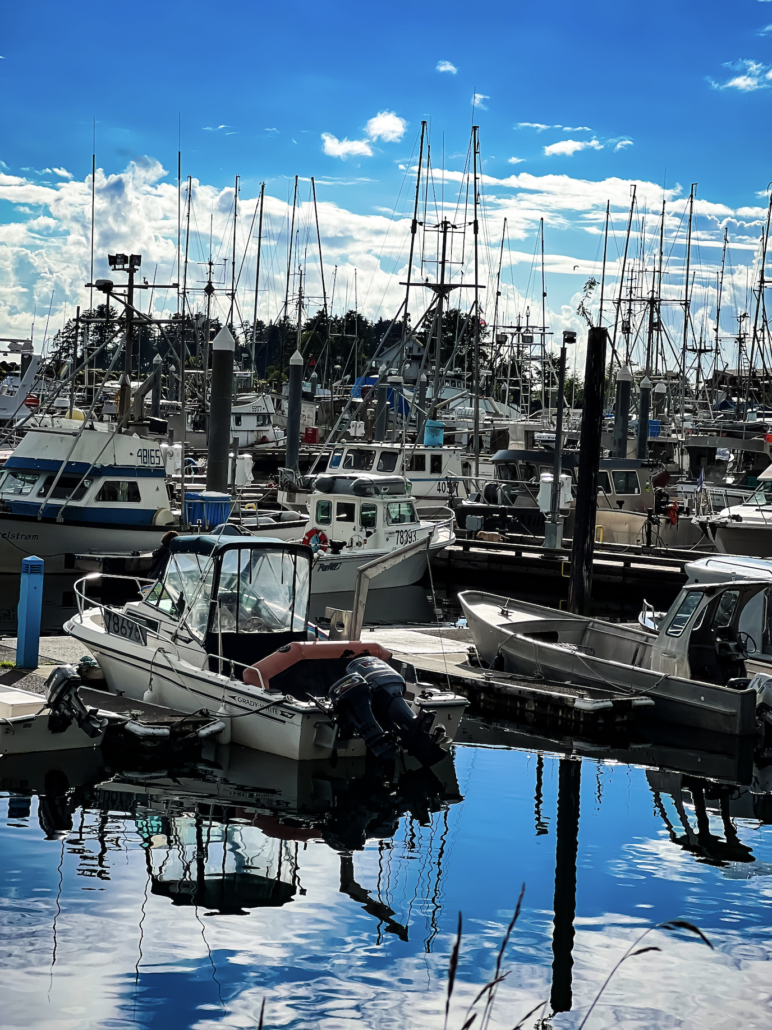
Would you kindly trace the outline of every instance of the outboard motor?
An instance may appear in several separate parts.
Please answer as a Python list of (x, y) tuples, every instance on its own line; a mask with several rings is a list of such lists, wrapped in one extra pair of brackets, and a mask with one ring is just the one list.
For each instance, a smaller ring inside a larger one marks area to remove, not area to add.
[(388, 739), (375, 717), (371, 705), (371, 689), (364, 677), (355, 671), (350, 671), (354, 663), (347, 666), (347, 675), (340, 679), (329, 688), (328, 695), (333, 702), (336, 710), (362, 737), (367, 748), (378, 758), (390, 759), (396, 755), (393, 741)]
[(95, 710), (88, 710), (79, 695), (80, 678), (72, 665), (64, 665), (54, 670), (46, 681), (46, 699), (51, 713), (49, 717), (49, 728), (52, 733), (64, 732), (73, 721), (91, 738), (99, 736), (105, 729), (105, 720), (98, 716)]
[(347, 673), (358, 674), (369, 685), (372, 697), (372, 711), (377, 722), (385, 731), (393, 733), (408, 751), (425, 766), (430, 766), (440, 761), (446, 754), (430, 734), (434, 718), (434, 713), (425, 712), (417, 718), (404, 699), (405, 681), (389, 664), (380, 658), (365, 656), (353, 660), (347, 667)]

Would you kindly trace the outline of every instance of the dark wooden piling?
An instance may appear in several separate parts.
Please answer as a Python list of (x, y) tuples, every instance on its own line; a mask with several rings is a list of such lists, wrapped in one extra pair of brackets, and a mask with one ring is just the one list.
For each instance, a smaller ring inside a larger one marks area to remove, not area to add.
[(588, 334), (584, 389), (584, 404), (582, 417), (576, 505), (568, 600), (569, 610), (583, 615), (586, 611), (591, 597), (594, 542), (596, 519), (598, 474), (603, 416), (604, 386), (604, 373), (607, 331), (600, 327), (591, 327)]

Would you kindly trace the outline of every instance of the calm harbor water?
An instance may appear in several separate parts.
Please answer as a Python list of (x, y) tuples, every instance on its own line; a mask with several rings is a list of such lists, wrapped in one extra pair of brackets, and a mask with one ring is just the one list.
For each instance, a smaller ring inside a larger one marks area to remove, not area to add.
[[(544, 1026), (577, 1028), (610, 969), (640, 932), (665, 920), (682, 917), (697, 924), (715, 945), (712, 951), (692, 935), (654, 930), (644, 942), (662, 948), (628, 960), (593, 1012), (587, 1027), (769, 1027), (772, 1023), (772, 796), (764, 794), (766, 771), (733, 758), (646, 748), (626, 754), (598, 751), (570, 759), (521, 733), (469, 719), (464, 740), (432, 774), (414, 768), (389, 775), (361, 764), (295, 764), (230, 747), (193, 768), (135, 771), (110, 768), (100, 753), (0, 761), (0, 949), (4, 974), (3, 1027), (110, 1028), (255, 1027), (265, 998), (267, 1027), (442, 1027), (448, 963), (460, 911), (465, 928), (449, 1027), (462, 1027), (467, 1007), (492, 973), (500, 940), (525, 882), (523, 909), (502, 963), (509, 975), (499, 989), (491, 1027), (510, 1028), (541, 1000), (559, 1011)], [(718, 784), (678, 770), (696, 768), (747, 782)], [(660, 770), (629, 763), (667, 757)]]

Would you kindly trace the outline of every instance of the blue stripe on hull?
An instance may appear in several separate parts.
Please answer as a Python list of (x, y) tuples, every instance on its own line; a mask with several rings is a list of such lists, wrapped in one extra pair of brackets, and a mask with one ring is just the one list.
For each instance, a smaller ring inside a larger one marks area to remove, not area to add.
[[(96, 464), (92, 465), (86, 462), (68, 461), (63, 470), (64, 474), (89, 475), (93, 477), (114, 476), (120, 476), (126, 478), (164, 478), (166, 473), (163, 466), (146, 467), (140, 466), (120, 466)], [(28, 471), (51, 471), (58, 472), (62, 465), (61, 461), (54, 459), (37, 459), (29, 457), (16, 457), (12, 455), (5, 461), (4, 468)]]
[[(135, 510), (124, 508), (80, 507), (70, 504), (65, 509), (64, 524), (88, 525), (93, 524), (130, 528), (141, 526), (150, 526), (157, 509), (139, 508)], [(39, 504), (19, 501), (7, 501), (7, 514), (37, 519), (40, 508)], [(41, 514), (43, 519), (54, 520), (61, 509), (62, 505), (46, 504)]]

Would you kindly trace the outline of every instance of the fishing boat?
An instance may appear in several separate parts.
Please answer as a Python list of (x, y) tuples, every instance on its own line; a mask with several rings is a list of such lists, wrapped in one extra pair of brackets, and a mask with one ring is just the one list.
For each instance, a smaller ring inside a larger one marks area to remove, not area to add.
[(655, 702), (655, 717), (684, 726), (746, 736), (756, 732), (757, 691), (749, 686), (752, 674), (760, 674), (760, 687), (772, 671), (772, 651), (765, 613), (772, 597), (768, 577), (721, 582), (696, 582), (685, 585), (667, 613), (651, 627), (614, 624), (475, 590), (458, 595), (480, 655), (486, 664), (514, 673), (579, 684), (600, 685), (651, 697)]
[(167, 567), (156, 581), (136, 581), (142, 597), (120, 606), (94, 602), (88, 591), (101, 578), (95, 574), (76, 583), (79, 611), (63, 628), (91, 650), (104, 673), (109, 690), (185, 713), (204, 711), (218, 716), (225, 725), (221, 739), (298, 760), (373, 753), (377, 758), (390, 757), (401, 747), (427, 765), (440, 761), (457, 728), (467, 700), (449, 692), (406, 686), (416, 678), (408, 665), (391, 662), (391, 653), (377, 644), (315, 639), (308, 622), (312, 551), (304, 545), (254, 537), (199, 534), (172, 539)]
[(38, 427), (27, 432), (5, 463), (0, 480), (0, 573), (19, 573), (22, 559), (33, 555), (45, 560), (47, 573), (61, 572), (73, 567), (74, 554), (86, 553), (128, 554), (156, 549), (164, 533), (175, 523), (165, 478), (166, 472), (162, 450), (154, 440), (120, 432), (103, 423), (93, 422), (76, 429)]
[(455, 541), (452, 511), (436, 521), (420, 520), (411, 493), (410, 483), (404, 477), (358, 473), (322, 474), (315, 478), (308, 503), (309, 519), (303, 542), (310, 545), (316, 553), (311, 589), (314, 594), (353, 591), (357, 573), (363, 564), (421, 539), (427, 542), (427, 548), (404, 560), (375, 579), (371, 588), (378, 589), (411, 585), (421, 579), (432, 556)]

